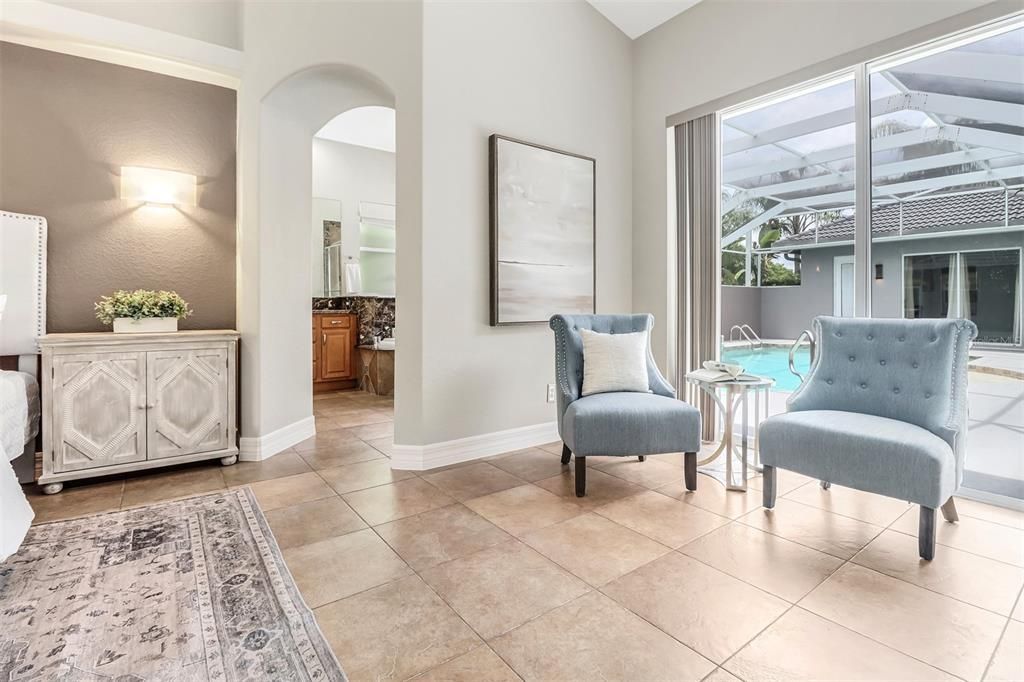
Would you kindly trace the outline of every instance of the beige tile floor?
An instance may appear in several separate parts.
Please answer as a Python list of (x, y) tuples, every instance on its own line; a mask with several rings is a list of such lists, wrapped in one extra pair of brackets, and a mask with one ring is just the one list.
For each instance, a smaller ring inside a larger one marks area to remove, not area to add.
[(726, 492), (717, 481), (701, 476), (696, 494), (684, 490), (679, 456), (651, 457), (644, 463), (595, 457), (585, 500), (574, 498), (571, 469), (560, 466), (556, 442), (432, 472), (399, 472), (390, 469), (393, 405), (387, 399), (351, 392), (316, 397), (317, 436), (262, 463), (200, 464), (163, 472), (68, 486), (60, 495), (48, 497), (29, 491), (39, 523), (249, 484), (255, 491), (299, 588), (352, 680), (694, 680), (901, 679), (1023, 680), (1024, 668), (1024, 514), (965, 500), (960, 504), (961, 524), (940, 527), (935, 561), (919, 562), (916, 551), (917, 509), (900, 502), (835, 486), (826, 493), (809, 479), (783, 471), (778, 506), (770, 513), (760, 507), (760, 482), (755, 478), (748, 493)]

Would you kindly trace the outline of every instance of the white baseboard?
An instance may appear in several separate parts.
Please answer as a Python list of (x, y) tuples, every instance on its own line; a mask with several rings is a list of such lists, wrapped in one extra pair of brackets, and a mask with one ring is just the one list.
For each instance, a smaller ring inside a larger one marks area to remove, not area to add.
[(392, 468), (403, 470), (426, 470), (536, 446), (559, 440), (556, 422), (549, 422), (530, 426), (521, 427), (427, 445), (395, 445), (392, 454)]
[(1006, 508), (1018, 511), (1024, 511), (1024, 500), (988, 492), (962, 487), (955, 494), (955, 496)]
[(261, 461), (287, 449), (294, 445), (315, 435), (315, 418), (310, 416), (264, 435), (257, 437), (243, 437), (239, 439), (239, 459), (243, 461)]

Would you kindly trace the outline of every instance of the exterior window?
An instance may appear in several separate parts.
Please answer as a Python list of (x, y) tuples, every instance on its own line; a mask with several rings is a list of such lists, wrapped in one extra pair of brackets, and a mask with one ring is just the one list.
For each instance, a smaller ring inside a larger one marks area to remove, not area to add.
[(904, 257), (904, 318), (933, 318), (956, 317), (970, 319), (979, 328), (978, 343), (1017, 345), (1021, 344), (1021, 249), (1008, 249), (938, 254), (914, 255)]

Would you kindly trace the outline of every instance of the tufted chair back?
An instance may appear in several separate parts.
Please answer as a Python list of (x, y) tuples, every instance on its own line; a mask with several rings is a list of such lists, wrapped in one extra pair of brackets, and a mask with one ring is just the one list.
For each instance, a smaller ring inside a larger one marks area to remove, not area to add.
[(813, 330), (817, 343), (817, 352), (808, 377), (787, 402), (788, 411), (836, 410), (881, 416), (913, 424), (928, 430), (948, 442), (956, 455), (958, 480), (962, 477), (964, 439), (966, 435), (968, 348), (978, 331), (974, 323), (961, 319), (901, 319), (845, 318), (822, 316), (814, 319)]
[[(585, 329), (600, 333), (632, 333), (653, 329), (653, 316), (649, 314), (631, 315), (553, 315), (548, 323), (555, 334), (555, 350), (557, 409), (560, 430), (563, 415), (570, 404), (581, 396), (583, 373), (583, 347), (579, 329)], [(648, 342), (647, 367), (649, 385), (652, 393), (675, 398), (675, 391), (661, 374), (656, 365)]]

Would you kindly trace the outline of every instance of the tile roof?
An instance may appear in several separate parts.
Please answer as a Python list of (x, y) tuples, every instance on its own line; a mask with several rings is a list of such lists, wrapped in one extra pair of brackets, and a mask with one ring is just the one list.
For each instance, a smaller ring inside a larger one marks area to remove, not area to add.
[[(872, 212), (872, 233), (877, 236), (893, 236), (899, 234), (902, 209), (902, 234), (926, 236), (931, 233), (952, 228), (973, 229), (1003, 225), (1008, 211), (1010, 225), (1024, 225), (1024, 188), (1011, 188), (1008, 195), (1003, 191), (989, 191), (941, 196), (887, 204), (874, 208)], [(773, 248), (800, 248), (814, 244), (817, 232), (817, 242), (853, 241), (854, 237), (854, 216), (848, 216), (828, 224), (807, 230), (801, 234), (781, 239), (774, 244)]]

